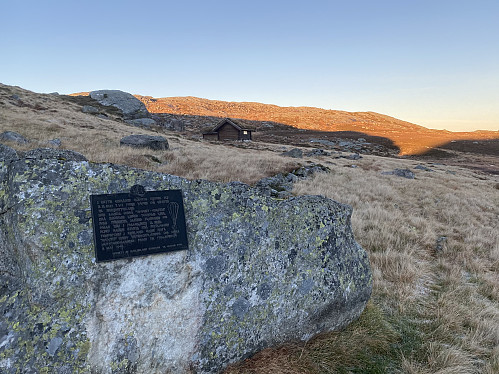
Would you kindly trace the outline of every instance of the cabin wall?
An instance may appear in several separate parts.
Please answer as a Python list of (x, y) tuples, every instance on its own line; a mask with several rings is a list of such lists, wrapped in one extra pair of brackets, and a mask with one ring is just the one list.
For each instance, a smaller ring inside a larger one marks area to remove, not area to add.
[(218, 132), (219, 134), (219, 140), (239, 140), (239, 131), (229, 124), (225, 124), (220, 128)]

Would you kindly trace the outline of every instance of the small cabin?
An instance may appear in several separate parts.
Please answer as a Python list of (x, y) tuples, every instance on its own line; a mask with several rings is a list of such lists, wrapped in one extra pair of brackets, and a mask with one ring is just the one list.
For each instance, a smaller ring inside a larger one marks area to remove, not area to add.
[(209, 132), (203, 134), (203, 139), (212, 140), (222, 141), (231, 140), (252, 140), (252, 130), (245, 128), (243, 128), (233, 121), (227, 118), (222, 120)]

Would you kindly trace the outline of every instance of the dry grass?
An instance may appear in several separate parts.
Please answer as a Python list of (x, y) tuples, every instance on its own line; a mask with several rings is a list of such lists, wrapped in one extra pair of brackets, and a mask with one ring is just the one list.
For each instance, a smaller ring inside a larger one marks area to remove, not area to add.
[[(356, 238), (369, 254), (374, 276), (374, 288), (372, 302), (359, 321), (341, 332), (327, 334), (315, 341), (268, 351), (227, 370), (230, 374), (253, 373), (387, 373), (499, 373), (499, 194), (496, 189), (497, 177), (478, 175), (464, 169), (433, 166), (434, 172), (420, 171), (414, 181), (383, 174), (379, 171), (416, 166), (409, 161), (366, 157), (354, 168), (348, 167), (348, 161), (335, 159), (331, 174), (321, 174), (296, 185), (294, 192), (298, 194), (320, 194), (353, 206), (352, 224)], [(437, 250), (437, 240), (444, 236), (446, 240)]]
[[(186, 139), (175, 133), (157, 129), (151, 131), (131, 126), (121, 121), (103, 119), (81, 112), (81, 106), (69, 101), (67, 97), (61, 96), (35, 94), (21, 89), (0, 85), (0, 131), (16, 131), (32, 141), (27, 144), (21, 145), (14, 143), (7, 144), (21, 151), (42, 147), (49, 147), (47, 141), (56, 138), (61, 140), (61, 148), (80, 152), (93, 162), (106, 162), (129, 165), (133, 167), (173, 174), (192, 179), (207, 179), (224, 182), (235, 180), (251, 184), (264, 177), (274, 175), (282, 171), (289, 171), (299, 166), (296, 162), (265, 150), (243, 149), (225, 145), (219, 145)], [(166, 151), (157, 151), (119, 147), (120, 138), (131, 134), (162, 135), (168, 139), (171, 148)], [(16, 101), (11, 99), (11, 95), (18, 95), (22, 102), (22, 106), (15, 105)]]
[[(369, 303), (363, 315), (356, 321), (347, 327), (344, 331), (321, 335), (307, 342), (296, 343), (272, 349), (267, 349), (239, 364), (231, 366), (226, 370), (225, 374), (253, 373), (264, 374), (284, 373), (293, 374), (333, 373), (340, 368), (347, 368), (365, 373), (368, 372), (373, 373), (380, 369), (391, 365), (390, 347), (400, 338), (398, 334), (385, 319), (382, 312), (373, 303)], [(363, 346), (362, 352), (357, 348)]]
[[(359, 320), (343, 331), (324, 335), (306, 343), (298, 343), (263, 351), (254, 357), (227, 370), (229, 374), (252, 373), (386, 373), (499, 373), (499, 181), (497, 176), (477, 174), (469, 170), (441, 165), (428, 165), (434, 172), (416, 170), (416, 179), (410, 180), (380, 173), (398, 168), (414, 168), (415, 161), (366, 156), (358, 161), (323, 157), (318, 160), (331, 168), (331, 173), (317, 175), (296, 185), (294, 194), (319, 194), (353, 206), (352, 223), (356, 239), (368, 251), (374, 275), (374, 289), (371, 303)], [(103, 120), (81, 112), (81, 106), (65, 101), (63, 97), (33, 94), (23, 90), (0, 86), (0, 131), (13, 130), (33, 140), (26, 146), (12, 145), (21, 150), (43, 146), (48, 139), (60, 138), (62, 147), (78, 151), (94, 162), (109, 162), (180, 175), (189, 178), (202, 178), (219, 181), (237, 180), (252, 183), (263, 177), (297, 167), (296, 160), (280, 157), (275, 146), (258, 144), (259, 149), (244, 149), (190, 140), (173, 133), (163, 133), (169, 140), (170, 150), (162, 152), (119, 148), (119, 138), (134, 133), (158, 135), (157, 132), (135, 128), (118, 121)], [(12, 104), (11, 94), (18, 94), (29, 106), (20, 107)]]
[[(389, 314), (414, 320), (414, 327), (424, 334), (423, 343), (415, 354), (402, 360), (405, 372), (464, 373), (497, 372), (499, 337), (499, 284), (498, 259), (499, 237), (499, 198), (493, 178), (486, 180), (468, 171), (457, 169), (449, 170), (444, 166), (438, 166), (431, 172), (419, 172), (415, 181), (382, 174), (378, 170), (341, 168), (336, 169), (330, 174), (318, 175), (314, 179), (302, 182), (295, 189), (296, 194), (321, 194), (354, 206), (352, 222), (356, 238), (369, 253), (374, 275), (374, 288), (373, 299)], [(403, 167), (409, 162), (374, 159), (377, 164), (388, 164), (380, 169), (389, 170), (396, 163)], [(441, 250), (437, 250), (437, 239), (444, 235), (447, 239)]]

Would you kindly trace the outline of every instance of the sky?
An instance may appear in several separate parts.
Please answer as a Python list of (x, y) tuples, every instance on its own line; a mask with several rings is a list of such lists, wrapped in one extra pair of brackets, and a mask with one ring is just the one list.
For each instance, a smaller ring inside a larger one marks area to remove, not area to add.
[(216, 100), (259, 102), (284, 106), (308, 106), (347, 111), (374, 111), (427, 127), (454, 131), (499, 130), (499, 0), (393, 0), (296, 1), (292, 0), (210, 1), (179, 0), (149, 1), (0, 0), (0, 82), (43, 93), (58, 92), (62, 94), (103, 89), (117, 89), (132, 93), (156, 97), (193, 96)]

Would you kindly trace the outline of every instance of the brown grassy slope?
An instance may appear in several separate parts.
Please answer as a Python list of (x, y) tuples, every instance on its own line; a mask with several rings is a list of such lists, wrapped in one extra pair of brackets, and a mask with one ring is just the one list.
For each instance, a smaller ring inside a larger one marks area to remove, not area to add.
[(302, 129), (328, 131), (353, 131), (391, 139), (400, 150), (400, 155), (418, 154), (426, 152), (429, 148), (433, 148), (448, 143), (453, 140), (499, 139), (499, 132), (488, 131), (466, 132), (453, 132), (442, 130), (433, 130), (391, 117), (373, 112), (351, 112), (305, 107), (281, 107), (273, 105), (249, 102), (229, 102), (203, 99), (194, 97), (182, 97), (154, 98), (147, 96), (136, 96), (145, 104), (151, 113), (163, 113), (237, 118), (260, 121), (271, 121), (288, 125)]
[[(30, 143), (22, 145), (14, 143), (6, 144), (20, 151), (42, 147), (49, 147), (48, 140), (59, 138), (62, 143), (61, 148), (78, 151), (94, 162), (111, 162), (159, 172), (169, 173), (193, 179), (200, 178), (221, 181), (237, 180), (247, 183), (253, 183), (265, 176), (271, 176), (283, 170), (291, 170), (298, 165), (294, 160), (278, 156), (270, 150), (240, 149), (226, 145), (216, 145), (185, 139), (176, 133), (160, 129), (146, 130), (129, 125), (122, 121), (112, 107), (103, 107), (86, 96), (77, 97), (40, 94), (19, 88), (0, 84), (0, 131), (15, 131), (30, 139)], [(170, 147), (167, 152), (120, 147), (120, 138), (132, 134), (162, 135), (168, 139)], [(82, 113), (82, 105), (97, 105), (103, 113), (107, 113), (111, 119), (102, 119), (94, 115)]]

